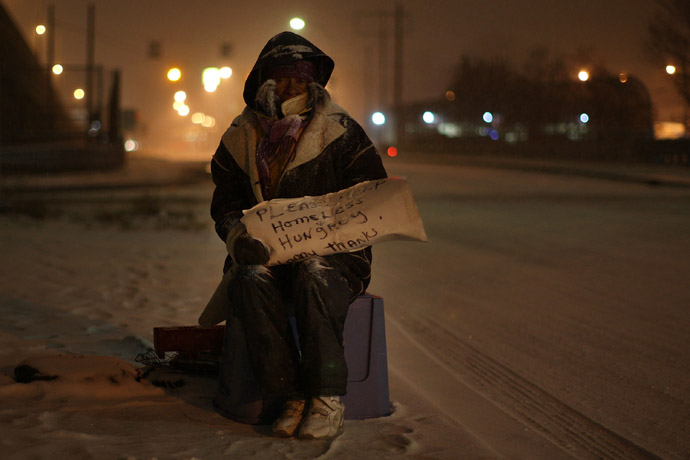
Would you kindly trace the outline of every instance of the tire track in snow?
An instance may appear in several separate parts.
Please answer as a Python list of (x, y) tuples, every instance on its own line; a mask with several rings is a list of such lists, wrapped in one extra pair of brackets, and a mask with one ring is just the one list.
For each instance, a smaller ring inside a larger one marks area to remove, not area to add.
[(432, 320), (417, 317), (405, 316), (395, 320), (410, 334), (425, 353), (457, 379), (481, 394), (510, 415), (537, 432), (562, 449), (581, 459), (604, 460), (653, 460), (661, 458), (628, 440), (572, 408), (505, 366), (486, 355), (448, 331), (441, 325)]

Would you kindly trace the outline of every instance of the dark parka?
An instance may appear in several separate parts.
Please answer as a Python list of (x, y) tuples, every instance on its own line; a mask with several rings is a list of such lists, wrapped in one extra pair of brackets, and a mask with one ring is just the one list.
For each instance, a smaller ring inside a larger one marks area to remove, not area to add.
[[(264, 200), (256, 164), (256, 151), (263, 132), (257, 117), (265, 116), (255, 99), (257, 91), (264, 80), (263, 74), (266, 67), (307, 59), (314, 63), (318, 72), (316, 79), (319, 89), (316, 107), (309, 115), (310, 121), (299, 139), (294, 160), (289, 163), (276, 188), (275, 198), (292, 198), (321, 195), (342, 190), (363, 181), (387, 177), (386, 173), (374, 146), (361, 127), (340, 107), (332, 102), (327, 92), (323, 89), (333, 71), (333, 61), (315, 46), (300, 36), (286, 31), (273, 37), (264, 48), (246, 81), (243, 95), (247, 106), (226, 131), (213, 157), (211, 167), (215, 188), (211, 208), (211, 214), (215, 222), (216, 233), (224, 240), (237, 228), (243, 211)], [(371, 252), (369, 248), (352, 254), (361, 262), (365, 259), (368, 265), (371, 261)], [(227, 258), (225, 270), (231, 265), (232, 261)]]

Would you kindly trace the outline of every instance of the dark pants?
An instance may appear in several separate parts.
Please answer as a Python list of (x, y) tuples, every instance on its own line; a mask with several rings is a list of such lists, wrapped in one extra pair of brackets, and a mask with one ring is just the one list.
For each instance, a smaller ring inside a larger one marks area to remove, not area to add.
[[(317, 395), (342, 395), (346, 394), (347, 372), (343, 344), (343, 328), (349, 305), (365, 289), (369, 279), (369, 261), (358, 254), (338, 254), (331, 256), (317, 257), (290, 264), (272, 267), (257, 266), (240, 266), (229, 287), (229, 293), (237, 317), (244, 327), (250, 360), (263, 397), (269, 399), (285, 397), (294, 394)], [(299, 338), (298, 349), (288, 317), (294, 314)]]

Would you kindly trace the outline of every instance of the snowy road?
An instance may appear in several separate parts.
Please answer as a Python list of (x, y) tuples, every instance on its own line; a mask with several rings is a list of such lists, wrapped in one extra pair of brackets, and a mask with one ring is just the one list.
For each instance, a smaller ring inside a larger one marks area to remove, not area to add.
[[(348, 424), (345, 434), (332, 443), (318, 444), (273, 439), (213, 414), (209, 395), (145, 389), (130, 381), (131, 396), (111, 408), (97, 399), (64, 406), (81, 397), (50, 381), (22, 386), (9, 378), (16, 363), (27, 357), (62, 352), (108, 355), (130, 361), (151, 339), (152, 326), (193, 324), (217, 282), (225, 248), (213, 233), (208, 217), (209, 185), (164, 190), (71, 192), (20, 196), (32, 216), (0, 216), (0, 278), (0, 442), (15, 452), (10, 458), (56, 458), (77, 451), (81, 458), (210, 459), (232, 453), (243, 458), (324, 458), (499, 459), (686, 459), (690, 457), (690, 326), (690, 189), (444, 164), (407, 163), (387, 159), (389, 173), (408, 177), (429, 237), (430, 243), (386, 243), (375, 248), (374, 275), (370, 291), (385, 298), (391, 391), (397, 410), (391, 417)], [(98, 395), (107, 394), (107, 381), (96, 386)], [(170, 429), (188, 434), (172, 441)]]
[[(579, 458), (641, 459), (646, 458), (687, 459), (690, 455), (690, 293), (690, 191), (572, 177), (444, 165), (388, 163), (389, 173), (408, 176), (429, 236), (429, 244), (394, 243), (375, 248), (375, 278), (371, 290), (385, 296), (391, 332), (402, 331), (438, 365), (445, 369), (445, 376), (477, 391), (526, 426)], [(477, 414), (463, 413), (463, 402), (450, 393), (430, 397), (438, 406), (447, 408), (457, 420), (470, 426)], [(437, 384), (421, 361), (405, 366), (421, 386)], [(497, 431), (490, 424), (475, 430), (486, 439)], [(393, 369), (406, 359), (391, 350)]]

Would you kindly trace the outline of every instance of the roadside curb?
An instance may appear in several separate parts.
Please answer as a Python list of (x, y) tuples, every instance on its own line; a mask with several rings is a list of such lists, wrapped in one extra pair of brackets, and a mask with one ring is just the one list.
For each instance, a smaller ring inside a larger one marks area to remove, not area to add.
[(683, 166), (672, 166), (647, 163), (602, 163), (586, 161), (566, 161), (535, 159), (511, 158), (495, 156), (490, 157), (459, 154), (423, 154), (409, 153), (397, 159), (386, 159), (391, 164), (396, 161), (408, 161), (414, 163), (422, 163), (426, 160), (430, 160), (436, 163), (485, 168), (506, 169), (550, 174), (575, 176), (612, 181), (636, 183), (652, 186), (660, 186), (678, 188), (690, 188), (690, 168)]

